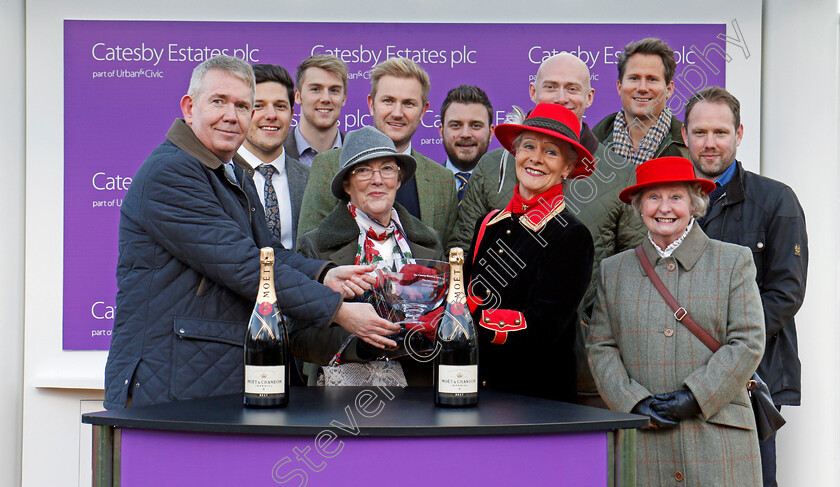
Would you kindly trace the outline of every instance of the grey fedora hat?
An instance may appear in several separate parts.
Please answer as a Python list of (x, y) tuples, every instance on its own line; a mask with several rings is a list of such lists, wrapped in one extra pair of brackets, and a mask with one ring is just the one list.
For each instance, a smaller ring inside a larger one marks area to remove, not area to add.
[(403, 183), (413, 177), (416, 167), (416, 160), (411, 156), (397, 152), (393, 142), (388, 136), (371, 126), (367, 126), (358, 130), (347, 133), (345, 137), (339, 158), (339, 171), (332, 180), (331, 189), (334, 196), (340, 199), (348, 199), (343, 187), (343, 181), (349, 170), (360, 163), (383, 157), (394, 157), (401, 169), (401, 179)]

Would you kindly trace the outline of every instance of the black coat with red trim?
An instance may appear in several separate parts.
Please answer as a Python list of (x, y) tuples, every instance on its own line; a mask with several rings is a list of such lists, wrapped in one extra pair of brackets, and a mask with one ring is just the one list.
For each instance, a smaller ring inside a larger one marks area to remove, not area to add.
[(483, 219), (478, 221), (465, 271), (470, 278), (469, 293), (483, 301), (472, 313), (478, 333), (479, 349), (479, 380), (482, 386), (522, 394), (572, 402), (576, 401), (576, 363), (574, 350), (576, 311), (590, 281), (594, 250), (591, 233), (566, 209), (553, 211), (536, 224), (502, 211), (489, 221), (473, 261), (476, 241)]

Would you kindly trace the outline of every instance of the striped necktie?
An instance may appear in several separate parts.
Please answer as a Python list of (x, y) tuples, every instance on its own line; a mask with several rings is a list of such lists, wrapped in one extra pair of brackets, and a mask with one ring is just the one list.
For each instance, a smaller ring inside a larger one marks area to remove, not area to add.
[(457, 172), (455, 175), (456, 181), (458, 185), (457, 188), (458, 205), (460, 206), (462, 200), (464, 195), (465, 187), (472, 173), (466, 172)]
[(272, 178), (277, 170), (273, 165), (267, 164), (261, 164), (256, 168), (265, 179), (264, 192), (264, 205), (266, 220), (271, 234), (279, 241), (281, 237), (281, 224), (279, 208), (277, 196), (273, 185)]

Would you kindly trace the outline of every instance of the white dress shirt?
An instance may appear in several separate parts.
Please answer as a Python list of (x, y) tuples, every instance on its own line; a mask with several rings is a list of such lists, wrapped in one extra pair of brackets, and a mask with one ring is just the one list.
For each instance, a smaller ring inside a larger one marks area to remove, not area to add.
[[(272, 178), (272, 183), (277, 196), (280, 213), (281, 227), (281, 241), (284, 247), (288, 249), (293, 249), (293, 228), (291, 200), (289, 190), (288, 179), (285, 164), (285, 150), (280, 156), (270, 163), (276, 170)], [(265, 209), (264, 192), (266, 182), (263, 176), (257, 168), (263, 163), (258, 157), (249, 151), (242, 145), (238, 150), (238, 154), (245, 159), (246, 162), (254, 168), (254, 174), (253, 178), (261, 204)]]

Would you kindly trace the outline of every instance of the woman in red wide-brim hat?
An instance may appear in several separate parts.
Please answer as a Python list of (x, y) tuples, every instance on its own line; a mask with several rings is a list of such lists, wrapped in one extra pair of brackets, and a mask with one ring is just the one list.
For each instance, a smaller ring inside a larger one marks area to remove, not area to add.
[(562, 184), (565, 179), (587, 177), (594, 171), (594, 158), (580, 143), (580, 122), (574, 113), (561, 105), (539, 104), (521, 124), (502, 124), (495, 128), (496, 139), (514, 156), (517, 184), (513, 197), (504, 210), (489, 213), (477, 225), (466, 269), (470, 277), (469, 300), (478, 334), (480, 360), (479, 365), (479, 381), (482, 386), (523, 394), (572, 402), (576, 401), (576, 362), (574, 352), (577, 308), (590, 281), (593, 256), (593, 243), (589, 230), (565, 207)]
[[(590, 367), (601, 396), (611, 409), (647, 415), (652, 423), (637, 434), (637, 484), (642, 485), (672, 485), (675, 480), (690, 485), (761, 485), (762, 477), (755, 421), (746, 385), (761, 359), (765, 341), (763, 314), (752, 253), (748, 248), (709, 239), (694, 220), (705, 215), (709, 193), (716, 187), (713, 182), (696, 178), (691, 162), (681, 157), (665, 157), (647, 161), (636, 168), (637, 183), (621, 192), (620, 199), (634, 207), (648, 229), (648, 238), (641, 244), (642, 256), (631, 249), (601, 261), (596, 300), (587, 345)], [(714, 352), (686, 327), (683, 312), (672, 310), (642, 267), (641, 258), (650, 261), (652, 268), (679, 305), (723, 346)]]

